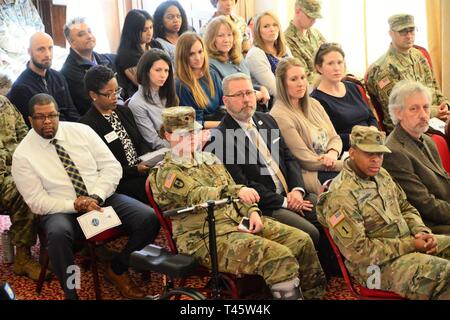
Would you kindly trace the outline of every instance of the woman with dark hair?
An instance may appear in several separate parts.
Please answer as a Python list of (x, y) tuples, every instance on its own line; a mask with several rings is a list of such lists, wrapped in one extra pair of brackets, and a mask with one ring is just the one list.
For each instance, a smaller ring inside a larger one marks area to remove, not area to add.
[(189, 29), (187, 17), (185, 10), (178, 1), (163, 1), (156, 9), (154, 13), (155, 36), (155, 40), (159, 42), (162, 47), (170, 56), (173, 66), (175, 65), (175, 47), (180, 36)]
[(311, 96), (319, 101), (327, 113), (343, 143), (343, 151), (347, 151), (350, 146), (349, 137), (353, 127), (357, 125), (378, 127), (377, 121), (369, 106), (364, 99), (365, 91), (361, 92), (357, 85), (350, 81), (343, 81), (345, 74), (345, 55), (340, 45), (333, 43), (324, 43), (319, 48), (315, 56), (314, 62), (316, 71), (321, 75), (318, 87), (312, 91)]
[(140, 161), (138, 157), (148, 152), (152, 151), (151, 147), (147, 144), (141, 135), (134, 120), (132, 113), (128, 107), (117, 105), (117, 97), (119, 96), (121, 89), (118, 85), (114, 72), (106, 66), (98, 65), (88, 70), (84, 78), (85, 88), (92, 101), (93, 106), (88, 111), (80, 120), (80, 122), (90, 126), (100, 137), (109, 148), (119, 162), (121, 163), (123, 171), (123, 176), (117, 188), (117, 192), (127, 195), (147, 204), (147, 197), (145, 191), (145, 183), (149, 167)]
[[(214, 70), (210, 70), (204, 42), (202, 38), (197, 34), (193, 32), (186, 32), (180, 38), (176, 47), (176, 74), (177, 78), (176, 83), (176, 91), (180, 100), (180, 104), (184, 106), (190, 106), (194, 108), (196, 112), (196, 120), (205, 125), (205, 128), (215, 127), (221, 119), (224, 114), (220, 109), (223, 94), (221, 81), (219, 76)], [(206, 123), (204, 121), (212, 121)]]
[(168, 147), (168, 142), (159, 136), (159, 130), (162, 124), (162, 112), (164, 108), (178, 105), (178, 99), (175, 92), (174, 75), (172, 65), (169, 56), (163, 50), (157, 49), (153, 49), (143, 54), (137, 66), (137, 80), (139, 84), (138, 90), (131, 98), (128, 105), (132, 112), (140, 132), (144, 138), (155, 150), (164, 147)]
[(136, 78), (136, 66), (142, 54), (146, 51), (152, 48), (162, 48), (160, 44), (157, 41), (153, 40), (153, 20), (149, 13), (143, 10), (134, 9), (129, 11), (125, 19), (123, 27), (116, 59), (116, 69), (118, 72), (118, 80), (124, 91), (121, 96), (125, 99), (127, 99), (133, 95), (137, 90), (138, 84)]

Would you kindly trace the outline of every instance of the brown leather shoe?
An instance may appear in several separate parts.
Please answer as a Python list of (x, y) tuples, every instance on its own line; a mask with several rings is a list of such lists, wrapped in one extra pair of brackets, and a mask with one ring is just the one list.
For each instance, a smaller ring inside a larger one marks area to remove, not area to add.
[(127, 272), (123, 273), (122, 275), (118, 275), (112, 270), (110, 264), (106, 270), (104, 274), (107, 281), (111, 282), (120, 292), (123, 296), (129, 299), (143, 299), (146, 295), (130, 278)]

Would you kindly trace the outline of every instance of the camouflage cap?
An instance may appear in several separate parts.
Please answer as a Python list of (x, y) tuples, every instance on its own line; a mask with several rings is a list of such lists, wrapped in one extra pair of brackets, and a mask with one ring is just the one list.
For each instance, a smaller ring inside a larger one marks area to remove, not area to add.
[(296, 0), (296, 5), (300, 7), (304, 12), (307, 15), (311, 18), (316, 19), (322, 18), (322, 16), (320, 12), (321, 10), (321, 5), (320, 1), (316, 0)]
[(178, 106), (164, 109), (162, 113), (162, 118), (164, 130), (171, 133), (176, 133), (180, 134), (190, 132), (194, 130), (200, 129), (203, 127), (195, 121), (196, 116), (194, 108), (186, 106)]
[(391, 16), (388, 20), (388, 22), (391, 30), (396, 31), (398, 32), (407, 28), (413, 28), (415, 27), (414, 18), (412, 15), (406, 14), (398, 14)]
[(351, 146), (355, 146), (359, 149), (366, 152), (375, 153), (391, 153), (391, 151), (384, 145), (386, 136), (384, 132), (380, 132), (374, 127), (369, 127), (357, 125), (352, 128), (350, 138), (350, 142)]

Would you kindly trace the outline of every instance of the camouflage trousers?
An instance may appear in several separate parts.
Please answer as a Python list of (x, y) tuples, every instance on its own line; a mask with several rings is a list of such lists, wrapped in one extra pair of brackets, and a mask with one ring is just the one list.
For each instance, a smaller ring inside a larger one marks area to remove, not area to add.
[[(235, 274), (256, 274), (262, 276), (269, 286), (298, 276), (303, 293), (306, 299), (317, 299), (323, 296), (325, 290), (326, 280), (312, 241), (308, 234), (300, 230), (280, 223), (272, 219), (262, 218), (264, 225), (263, 231), (257, 235), (241, 232), (232, 232), (217, 237), (218, 262), (220, 271)], [(201, 264), (207, 267), (211, 266), (209, 250), (203, 245), (193, 254), (199, 259)]]
[(31, 211), (16, 188), (12, 178), (12, 176), (6, 176), (2, 185), (0, 185), (0, 211), (7, 211), (10, 213), (11, 227), (10, 226), (11, 240), (12, 244), (16, 246), (22, 246), (31, 247), (36, 243), (37, 231), (37, 217)]

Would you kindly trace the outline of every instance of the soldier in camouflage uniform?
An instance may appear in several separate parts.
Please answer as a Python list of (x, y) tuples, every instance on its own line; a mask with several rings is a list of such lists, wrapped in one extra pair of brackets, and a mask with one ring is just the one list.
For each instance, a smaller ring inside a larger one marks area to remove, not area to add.
[(299, 59), (305, 70), (310, 84), (314, 83), (318, 75), (315, 70), (314, 63), (314, 56), (320, 45), (326, 41), (322, 34), (316, 29), (312, 27), (316, 19), (322, 18), (320, 11), (322, 6), (318, 0), (297, 0), (295, 4), (295, 14), (284, 34), (288, 46), (293, 56)]
[[(332, 182), (329, 191), (321, 195), (317, 209), (319, 221), (329, 229), (330, 233), (346, 260), (346, 265), (352, 275), (362, 285), (392, 291), (409, 299), (450, 299), (450, 237), (441, 235), (433, 235), (429, 228), (425, 226), (417, 210), (409, 204), (403, 191), (393, 180), (386, 170), (382, 168), (383, 154), (391, 151), (384, 144), (385, 134), (372, 127), (354, 126), (351, 135), (350, 159), (345, 162), (343, 170)], [(370, 270), (380, 270), (378, 274)]]
[[(241, 198), (241, 203), (227, 205), (216, 209), (215, 214), (216, 219), (217, 245), (220, 271), (236, 274), (257, 274), (262, 276), (271, 288), (274, 298), (289, 299), (301, 297), (301, 292), (298, 287), (299, 281), (305, 298), (319, 298), (323, 295), (325, 287), (325, 278), (311, 239), (307, 233), (264, 217), (260, 217), (261, 212), (255, 203), (260, 199), (256, 190), (240, 185), (236, 185), (224, 166), (214, 154), (203, 152), (194, 152), (199, 134), (193, 130), (199, 125), (195, 122), (195, 110), (190, 107), (174, 107), (163, 110), (163, 127), (164, 135), (171, 143), (172, 151), (167, 153), (162, 164), (151, 171), (150, 180), (155, 199), (162, 209), (167, 209), (198, 204), (211, 199), (219, 199), (231, 196)], [(205, 208), (197, 212), (178, 216), (172, 218), (172, 226), (178, 249), (181, 252), (194, 255), (203, 266), (210, 267), (210, 255), (207, 247), (208, 239), (208, 226), (204, 223), (207, 215)], [(250, 218), (250, 232), (239, 232), (237, 226), (244, 215)]]
[(438, 86), (427, 60), (419, 50), (414, 48), (415, 32), (416, 28), (414, 22), (414, 17), (406, 14), (399, 14), (389, 17), (390, 34), (392, 41), (388, 52), (379, 58), (368, 70), (367, 83), (367, 88), (371, 97), (374, 101), (383, 111), (383, 122), (386, 130), (389, 134), (393, 130), (394, 126), (390, 118), (388, 110), (389, 95), (396, 83), (402, 80), (406, 79), (420, 82), (433, 91), (433, 95), (431, 113), (431, 117), (438, 117), (445, 121), (448, 116), (448, 100), (442, 93)]
[(24, 121), (22, 116), (14, 106), (5, 96), (0, 95), (0, 212), (8, 211), (10, 215), (11, 223), (10, 231), (12, 239), (12, 243), (16, 248), (16, 254), (13, 268), (13, 272), (19, 275), (25, 275), (34, 280), (38, 279), (41, 267), (31, 256), (30, 251), (30, 247), (34, 245), (36, 241), (37, 231), (37, 223), (35, 215), (31, 212), (16, 188), (11, 173), (12, 156), (15, 149), (22, 139), (26, 136), (28, 129)]

